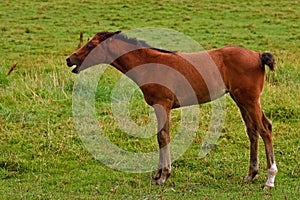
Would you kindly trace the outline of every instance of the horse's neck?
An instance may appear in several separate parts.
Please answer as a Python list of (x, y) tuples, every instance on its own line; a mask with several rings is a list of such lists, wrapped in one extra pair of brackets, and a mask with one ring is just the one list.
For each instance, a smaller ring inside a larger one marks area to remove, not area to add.
[(153, 50), (144, 48), (140, 48), (132, 49), (134, 48), (130, 49), (126, 49), (127, 51), (128, 52), (123, 52), (119, 54), (121, 55), (110, 64), (120, 71), (125, 74), (132, 69), (141, 65), (146, 64), (151, 62), (151, 54), (153, 54)]

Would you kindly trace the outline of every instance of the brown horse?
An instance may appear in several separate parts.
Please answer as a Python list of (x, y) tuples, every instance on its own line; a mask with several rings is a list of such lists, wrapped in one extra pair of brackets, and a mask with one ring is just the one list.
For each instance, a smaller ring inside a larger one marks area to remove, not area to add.
[(192, 53), (181, 53), (155, 48), (143, 41), (127, 37), (119, 31), (117, 32), (99, 32), (82, 47), (71, 55), (66, 60), (69, 67), (76, 65), (72, 72), (77, 74), (84, 69), (97, 64), (103, 63), (110, 64), (133, 80), (138, 84), (144, 95), (146, 102), (154, 108), (158, 123), (158, 131), (157, 136), (160, 150), (159, 153), (159, 161), (157, 173), (153, 178), (157, 184), (163, 184), (171, 174), (171, 164), (169, 143), (170, 143), (169, 127), (170, 115), (170, 110), (176, 108), (196, 104), (200, 104), (214, 100), (228, 93), (236, 103), (240, 110), (247, 129), (247, 133), (251, 142), (250, 151), (250, 165), (248, 174), (246, 178), (247, 181), (252, 180), (258, 172), (258, 141), (259, 135), (262, 137), (265, 147), (268, 171), (268, 177), (265, 187), (274, 187), (274, 182), (277, 171), (274, 155), (272, 141), (272, 125), (263, 112), (260, 103), (260, 96), (262, 92), (265, 79), (265, 64), (273, 71), (274, 69), (274, 57), (269, 53), (260, 53), (239, 47), (230, 46), (207, 51)]

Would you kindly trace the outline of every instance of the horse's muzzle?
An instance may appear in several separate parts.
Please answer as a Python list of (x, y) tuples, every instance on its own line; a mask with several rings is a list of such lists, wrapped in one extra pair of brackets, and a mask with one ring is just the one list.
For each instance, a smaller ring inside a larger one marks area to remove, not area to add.
[(74, 65), (71, 61), (70, 57), (69, 56), (66, 60), (67, 66), (70, 67)]
[(72, 71), (72, 73), (79, 74), (80, 71), (79, 66), (76, 66)]

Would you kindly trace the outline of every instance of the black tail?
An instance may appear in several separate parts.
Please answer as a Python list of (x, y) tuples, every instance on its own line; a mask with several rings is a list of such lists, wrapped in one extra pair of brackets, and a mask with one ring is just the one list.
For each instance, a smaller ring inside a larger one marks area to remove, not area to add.
[(275, 70), (275, 63), (274, 56), (272, 54), (268, 53), (262, 53), (260, 56), (261, 61), (262, 65), (263, 68), (265, 65), (269, 66), (270, 70), (273, 71)]

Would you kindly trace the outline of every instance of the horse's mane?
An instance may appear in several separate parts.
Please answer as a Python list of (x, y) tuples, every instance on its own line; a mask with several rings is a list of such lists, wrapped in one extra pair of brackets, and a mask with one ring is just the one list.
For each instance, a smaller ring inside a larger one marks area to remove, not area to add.
[(125, 35), (126, 34), (120, 33), (116, 33), (118, 34), (113, 35), (113, 37), (121, 40), (128, 43), (135, 45), (139, 47), (147, 48), (158, 51), (164, 53), (176, 53), (176, 51), (173, 51), (157, 48), (150, 45), (145, 41), (143, 40), (139, 40), (135, 38), (130, 38)]

